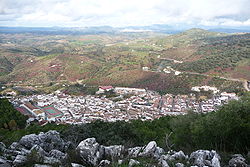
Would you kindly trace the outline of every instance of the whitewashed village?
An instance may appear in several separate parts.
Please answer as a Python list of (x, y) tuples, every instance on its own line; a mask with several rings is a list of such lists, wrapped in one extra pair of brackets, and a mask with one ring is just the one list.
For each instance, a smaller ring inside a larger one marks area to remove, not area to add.
[[(220, 92), (217, 88), (208, 86), (194, 87), (191, 90), (198, 92), (202, 90), (205, 91), (212, 91), (213, 97), (209, 99), (198, 99), (193, 95), (171, 95), (173, 94), (160, 95), (156, 92), (144, 89), (123, 87), (102, 86), (101, 85), (95, 95), (79, 96), (72, 96), (64, 93), (58, 90), (50, 94), (46, 94), (26, 96), (13, 96), (9, 99), (18, 111), (25, 115), (29, 116), (29, 121), (37, 121), (42, 125), (43, 125), (49, 122), (54, 122), (58, 124), (77, 124), (88, 123), (97, 120), (112, 122), (121, 120), (128, 121), (135, 119), (146, 120), (152, 120), (168, 115), (176, 115), (185, 114), (191, 110), (195, 112), (210, 112), (214, 111), (224, 104), (231, 100), (238, 100), (238, 96), (234, 93)], [(117, 95), (111, 98), (106, 97), (104, 94), (111, 91)]]

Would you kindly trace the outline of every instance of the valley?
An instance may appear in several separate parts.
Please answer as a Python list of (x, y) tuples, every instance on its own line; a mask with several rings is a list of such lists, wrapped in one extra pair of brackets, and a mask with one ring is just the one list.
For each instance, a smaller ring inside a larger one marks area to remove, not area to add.
[[(179, 94), (188, 94), (187, 90), (194, 86), (203, 85), (217, 86), (220, 90), (242, 91), (247, 90), (246, 83), (250, 79), (250, 75), (247, 71), (249, 61), (249, 48), (250, 34), (229, 34), (212, 32), (200, 29), (193, 29), (177, 34), (161, 34), (152, 32), (132, 33), (103, 34), (93, 35), (42, 35), (29, 33), (7, 34), (0, 34), (1, 38), (0, 53), (1, 65), (0, 80), (1, 84), (12, 86), (35, 86), (42, 85), (46, 91), (54, 84), (64, 83), (67, 84), (73, 84), (77, 83), (97, 86), (104, 85), (122, 86), (144, 88), (160, 92)], [(157, 85), (152, 80), (158, 80)], [(178, 77), (174, 71), (178, 71)], [(178, 88), (175, 87), (178, 82)]]

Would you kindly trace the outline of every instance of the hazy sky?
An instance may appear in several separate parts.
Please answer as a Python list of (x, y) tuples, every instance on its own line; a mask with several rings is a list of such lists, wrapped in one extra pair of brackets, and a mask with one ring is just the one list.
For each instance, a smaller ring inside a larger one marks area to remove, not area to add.
[(69, 27), (92, 26), (108, 25), (116, 27), (123, 26), (130, 26), (158, 24), (167, 24), (171, 25), (184, 24), (211, 26), (230, 26), (234, 27), (245, 26), (250, 26), (250, 0), (0, 0), (0, 26), (65, 26)]

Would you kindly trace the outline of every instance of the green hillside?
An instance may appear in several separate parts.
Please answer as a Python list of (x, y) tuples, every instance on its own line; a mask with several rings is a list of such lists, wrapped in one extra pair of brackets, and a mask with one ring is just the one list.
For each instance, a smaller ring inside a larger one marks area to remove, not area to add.
[[(112, 85), (146, 87), (165, 92), (167, 89), (176, 91), (180, 89), (186, 90), (193, 86), (204, 84), (216, 85), (213, 81), (213, 76), (219, 76), (250, 80), (250, 74), (245, 72), (249, 69), (249, 48), (250, 34), (225, 34), (207, 31), (200, 29), (192, 29), (181, 33), (173, 35), (163, 35), (150, 33), (150, 35), (119, 34), (115, 35), (81, 35), (77, 36), (67, 35), (44, 35), (42, 36), (29, 34), (7, 35), (1, 35), (2, 39), (0, 48), (1, 54), (1, 71), (0, 82), (18, 84), (48, 84), (51, 82), (73, 82), (80, 81), (83, 83), (97, 85)], [(194, 74), (185, 73), (178, 76), (172, 74), (156, 73), (160, 69), (165, 69), (168, 66), (179, 71), (199, 73), (204, 73), (209, 76), (197, 76)], [(227, 80), (222, 80), (220, 85), (230, 85)], [(152, 78), (157, 78), (159, 85), (154, 85)], [(179, 88), (171, 88), (178, 83), (182, 83)], [(149, 67), (150, 71), (143, 71), (142, 67)], [(234, 87), (238, 87), (239, 83), (230, 84)], [(184, 63), (177, 63), (172, 60), (178, 60)]]

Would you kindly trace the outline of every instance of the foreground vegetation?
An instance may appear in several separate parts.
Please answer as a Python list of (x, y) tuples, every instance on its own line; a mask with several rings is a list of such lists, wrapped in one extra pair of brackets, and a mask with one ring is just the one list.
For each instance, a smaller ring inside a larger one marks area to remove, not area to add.
[[(206, 114), (195, 113), (191, 112), (186, 115), (173, 117), (167, 116), (156, 120), (142, 122), (144, 121), (136, 120), (130, 122), (130, 123), (122, 121), (114, 122), (110, 123), (106, 122), (98, 121), (92, 123), (79, 125), (63, 125), (47, 124), (46, 126), (32, 125), (24, 129), (20, 128), (12, 129), (1, 126), (0, 133), (0, 141), (9, 144), (14, 141), (18, 140), (24, 135), (32, 133), (38, 133), (42, 131), (47, 131), (51, 129), (59, 131), (64, 139), (72, 141), (75, 146), (81, 141), (89, 137), (95, 137), (99, 143), (105, 145), (122, 144), (128, 147), (146, 145), (149, 141), (154, 140), (162, 147), (168, 149), (165, 139), (166, 135), (172, 133), (171, 137), (169, 139), (174, 145), (171, 149), (179, 150), (183, 150), (186, 152), (190, 152), (197, 149), (214, 149), (223, 152), (229, 152), (246, 153), (249, 151), (250, 145), (249, 141), (250, 135), (250, 95), (246, 94), (238, 101), (232, 101), (228, 104), (220, 108), (217, 112), (213, 112)], [(7, 115), (5, 108), (1, 108), (1, 116), (0, 121), (4, 122), (5, 115)], [(8, 115), (9, 120), (16, 119), (15, 115), (19, 113)], [(8, 106), (5, 100), (1, 100)]]

